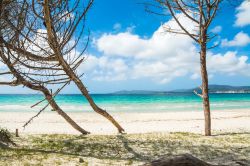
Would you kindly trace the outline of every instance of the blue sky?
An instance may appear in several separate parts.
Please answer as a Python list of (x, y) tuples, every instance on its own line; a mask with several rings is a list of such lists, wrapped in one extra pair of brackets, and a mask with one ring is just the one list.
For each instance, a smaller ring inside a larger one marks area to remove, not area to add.
[[(189, 88), (200, 85), (199, 68), (197, 48), (193, 42), (188, 37), (182, 36), (174, 36), (170, 34), (163, 33), (162, 25), (175, 25), (169, 16), (164, 17), (150, 14), (144, 11), (144, 6), (139, 3), (144, 1), (138, 0), (128, 0), (124, 1), (110, 0), (106, 1), (100, 0), (96, 0), (87, 18), (87, 26), (91, 32), (91, 43), (86, 54), (86, 60), (79, 70), (85, 73), (83, 80), (91, 93), (105, 93), (120, 90), (167, 90)], [(218, 14), (211, 26), (210, 31), (219, 35), (210, 44), (220, 44), (215, 49), (209, 50), (208, 59), (209, 83), (214, 84), (241, 85), (250, 85), (250, 61), (248, 57), (250, 57), (250, 2), (245, 2), (241, 1), (233, 6), (223, 3), (220, 7)], [(32, 91), (21, 88), (0, 87), (0, 93), (32, 93)], [(64, 93), (79, 93), (77, 89), (73, 84), (64, 89)], [(192, 29), (192, 22), (191, 24), (183, 18), (184, 23)]]

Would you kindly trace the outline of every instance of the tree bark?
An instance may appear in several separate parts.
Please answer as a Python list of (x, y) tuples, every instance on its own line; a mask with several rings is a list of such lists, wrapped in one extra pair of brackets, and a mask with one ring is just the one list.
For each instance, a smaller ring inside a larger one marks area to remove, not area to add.
[(202, 40), (201, 44), (200, 59), (201, 74), (202, 82), (202, 92), (203, 106), (205, 122), (205, 135), (207, 136), (211, 136), (211, 125), (210, 108), (209, 96), (208, 89), (208, 77), (206, 63), (206, 49), (207, 51), (206, 44), (207, 40), (206, 35), (207, 35), (206, 30), (203, 30), (202, 33)]

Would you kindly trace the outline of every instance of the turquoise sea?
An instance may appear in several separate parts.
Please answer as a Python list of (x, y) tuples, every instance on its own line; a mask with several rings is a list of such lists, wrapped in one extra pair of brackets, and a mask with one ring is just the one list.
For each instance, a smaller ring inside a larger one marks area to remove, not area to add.
[[(92, 96), (98, 105), (108, 111), (113, 112), (153, 112), (176, 111), (198, 111), (202, 110), (201, 99), (197, 96), (192, 93), (167, 93), (169, 94), (145, 95), (127, 95), (105, 94), (93, 94)], [(35, 94), (24, 95), (18, 94), (14, 95), (6, 94), (0, 94), (0, 112), (33, 111), (38, 111), (42, 106), (42, 105), (31, 109), (30, 106), (43, 99), (42, 95)], [(210, 94), (211, 106), (211, 110), (230, 110), (249, 109), (250, 112), (250, 94)], [(60, 95), (56, 97), (58, 104), (62, 107), (64, 111), (69, 112), (90, 112), (91, 110), (87, 102), (82, 95), (75, 94), (73, 95)], [(48, 108), (47, 111), (51, 111)]]

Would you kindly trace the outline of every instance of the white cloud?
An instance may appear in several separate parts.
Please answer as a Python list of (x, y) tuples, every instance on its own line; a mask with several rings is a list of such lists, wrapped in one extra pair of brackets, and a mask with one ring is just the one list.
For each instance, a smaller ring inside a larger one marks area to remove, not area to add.
[(120, 30), (122, 26), (120, 23), (117, 23), (113, 25), (113, 29), (116, 31)]
[[(93, 55), (89, 55), (85, 62), (86, 66), (81, 69), (85, 70), (90, 78), (101, 81), (113, 81), (131, 79), (137, 79), (148, 78), (153, 80), (158, 83), (167, 83), (178, 77), (187, 76), (191, 79), (198, 79), (200, 75), (200, 67), (198, 51), (193, 41), (188, 36), (172, 34), (164, 32), (163, 26), (160, 26), (153, 34), (151, 37), (145, 38), (130, 32), (123, 32), (116, 34), (103, 34), (100, 38), (96, 39), (96, 47), (103, 55), (97, 57)], [(247, 57), (237, 55), (237, 52), (228, 52), (224, 54), (218, 54), (214, 55), (212, 52), (208, 52), (208, 68), (210, 79), (217, 73), (221, 73), (227, 75), (232, 75), (236, 73), (243, 75), (250, 76), (246, 71), (250, 71), (250, 67), (247, 61)], [(190, 31), (194, 30), (194, 24), (189, 22), (184, 17), (182, 21), (188, 26)], [(178, 27), (171, 19), (164, 26)]]
[[(4, 72), (8, 72), (9, 71), (7, 67), (4, 63), (0, 61), (0, 73)], [(1, 76), (1, 75), (0, 74), (0, 76)], [(3, 75), (2, 74), (2, 76), (3, 76)]]
[[(12, 80), (12, 76), (11, 78), (10, 75), (0, 75), (0, 82), (8, 82)], [(4, 63), (0, 61), (0, 73), (7, 72), (9, 71), (5, 64)]]
[(249, 38), (248, 34), (245, 33), (241, 31), (240, 33), (239, 31), (238, 35), (237, 33), (233, 40), (229, 41), (228, 39), (223, 39), (222, 42), (222, 46), (245, 46), (249, 44), (250, 42), (250, 36)]
[(233, 52), (229, 51), (224, 54), (225, 55), (220, 54), (212, 55), (212, 53), (208, 53), (208, 67), (210, 71), (210, 73), (225, 73), (231, 75), (239, 74), (247, 76), (250, 76), (249, 69), (250, 71), (250, 65), (248, 62), (247, 64), (248, 57), (246, 56), (242, 56), (238, 57), (237, 54), (237, 52)]
[(190, 78), (194, 80), (200, 78), (200, 74), (199, 73), (195, 73), (193, 74), (192, 74)]
[(129, 32), (123, 32), (125, 33), (120, 33), (115, 35), (111, 34), (105, 34), (100, 38), (96, 41), (97, 46), (98, 50), (109, 56), (116, 55), (127, 57), (130, 56), (134, 56), (134, 55), (139, 53), (143, 47), (145, 47), (147, 41), (142, 39), (137, 35), (134, 35)]
[[(178, 54), (179, 51), (193, 49), (194, 47), (192, 40), (188, 36), (172, 34), (165, 32), (164, 28), (169, 26), (175, 29), (179, 29), (173, 20), (171, 20), (160, 27), (150, 38), (142, 38), (139, 36), (130, 32), (126, 32), (115, 34), (105, 34), (99, 38), (96, 42), (97, 47), (99, 51), (104, 53), (105, 55), (110, 56), (132, 57), (138, 59), (153, 59), (163, 57), (167, 55), (172, 55), (174, 58)], [(188, 19), (184, 17), (179, 16), (180, 20), (186, 25), (191, 32), (194, 28), (195, 30), (195, 25)], [(182, 48), (180, 50), (176, 48)]]
[(80, 66), (79, 71), (84, 71), (84, 72), (93, 70), (98, 64), (98, 58), (92, 55), (88, 55), (90, 54), (86, 55), (85, 54), (85, 58), (83, 62)]
[(211, 28), (211, 32), (216, 33), (220, 33), (222, 30), (222, 26), (215, 26), (212, 30)]
[(236, 9), (237, 11), (236, 17), (235, 26), (244, 27), (242, 26), (250, 25), (250, 2), (247, 0), (246, 0), (242, 2), (240, 6)]
[(78, 72), (83, 72), (91, 75), (94, 80), (103, 81), (116, 81), (123, 80), (127, 79), (127, 73), (129, 69), (124, 60), (122, 59), (117, 58), (113, 59), (108, 57), (103, 56), (98, 58), (98, 57), (91, 55), (87, 55), (85, 60), (78, 69)]
[(0, 61), (0, 71), (4, 69), (3, 68), (6, 66), (3, 64), (3, 62)]

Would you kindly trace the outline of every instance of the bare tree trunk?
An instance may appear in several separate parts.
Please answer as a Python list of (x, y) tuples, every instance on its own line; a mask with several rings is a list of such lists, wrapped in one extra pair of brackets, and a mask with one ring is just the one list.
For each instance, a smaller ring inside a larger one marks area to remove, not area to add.
[[(95, 112), (105, 117), (106, 118), (118, 129), (119, 133), (125, 132), (124, 131), (124, 130), (116, 120), (107, 112), (96, 105), (94, 101), (90, 95), (88, 91), (82, 82), (76, 75), (74, 72), (61, 56), (58, 56), (60, 62), (64, 70), (69, 77), (74, 81), (78, 88), (81, 92), (84, 95)], [(59, 50), (57, 50), (56, 54), (58, 55)]]
[(90, 104), (94, 111), (108, 119), (118, 130), (120, 134), (121, 133), (125, 131), (124, 130), (116, 120), (107, 112), (96, 105), (92, 98), (89, 94), (86, 88), (83, 84), (80, 79), (75, 77), (73, 80), (82, 93), (86, 98)]
[(210, 108), (209, 98), (208, 89), (208, 77), (206, 63), (206, 36), (205, 29), (202, 35), (203, 40), (201, 45), (200, 58), (201, 75), (202, 81), (202, 93), (203, 105), (205, 121), (205, 135), (207, 136), (211, 136), (211, 125)]
[[(91, 96), (90, 96), (88, 91), (82, 82), (76, 75), (74, 72), (61, 56), (58, 56), (60, 62), (64, 70), (69, 77), (74, 81), (78, 88), (81, 92), (86, 98), (91, 106), (95, 112), (105, 117), (106, 118), (118, 129), (119, 133), (125, 132), (124, 131), (124, 130), (120, 125), (109, 113), (97, 106)], [(61, 54), (58, 54), (59, 50), (57, 50), (56, 54), (59, 55)]]
[(60, 115), (75, 129), (81, 133), (85, 135), (85, 134), (89, 134), (89, 132), (80, 127), (77, 123), (73, 120), (63, 111), (62, 110), (57, 104), (50, 93), (49, 93), (47, 89), (44, 89), (43, 92), (47, 100), (50, 104), (50, 105), (53, 109), (54, 110)]

